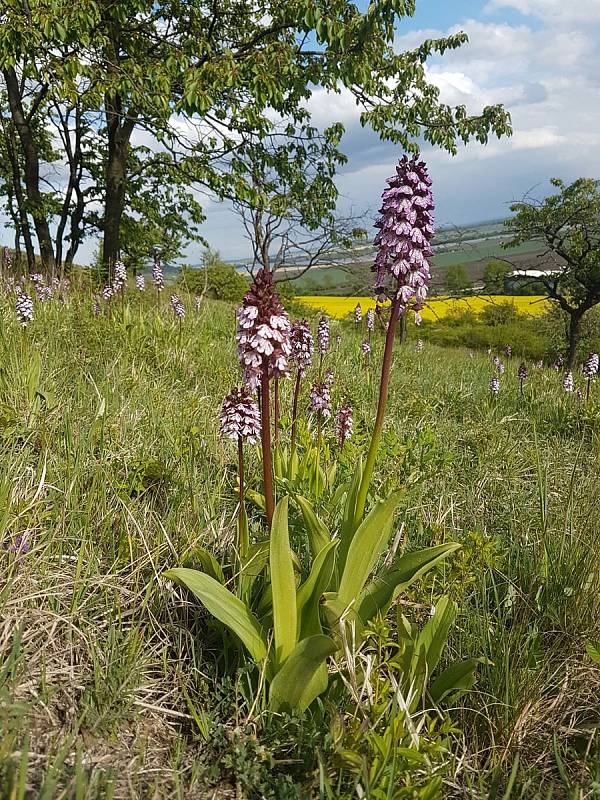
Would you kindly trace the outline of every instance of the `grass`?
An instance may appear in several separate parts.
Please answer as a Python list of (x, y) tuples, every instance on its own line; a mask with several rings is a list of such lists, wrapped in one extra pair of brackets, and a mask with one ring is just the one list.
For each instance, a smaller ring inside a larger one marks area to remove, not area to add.
[[(422, 312), (423, 319), (432, 321), (443, 318), (449, 315), (468, 311), (472, 311), (477, 314), (491, 304), (499, 305), (505, 303), (514, 306), (520, 314), (540, 315), (546, 312), (549, 306), (548, 301), (541, 296), (479, 295), (460, 298), (438, 298), (429, 300)], [(370, 308), (375, 308), (376, 303), (372, 297), (363, 296), (341, 297), (319, 296), (302, 296), (297, 299), (312, 308), (320, 309), (329, 315), (337, 319), (343, 319), (352, 314), (357, 303), (361, 305), (363, 312)]]
[[(223, 395), (238, 382), (232, 306), (208, 301), (198, 317), (189, 310), (180, 333), (165, 302), (157, 315), (151, 293), (96, 319), (77, 298), (36, 308), (36, 319), (25, 331), (17, 327), (9, 300), (3, 300), (0, 357), (0, 796), (14, 798), (278, 797), (356, 797), (352, 772), (336, 748), (338, 734), (349, 743), (356, 711), (338, 682), (323, 706), (302, 718), (267, 713), (252, 672), (238, 665), (220, 633), (196, 604), (160, 577), (163, 571), (191, 557), (199, 544), (226, 558), (235, 535), (235, 451), (218, 437), (218, 411)], [(514, 360), (508, 362), (498, 402), (489, 399), (490, 361), (487, 356), (427, 344), (418, 356), (411, 341), (397, 349), (386, 429), (375, 482), (386, 489), (405, 486), (399, 542), (409, 549), (454, 539), (464, 545), (455, 558), (401, 598), (403, 610), (418, 622), (443, 592), (459, 602), (459, 615), (445, 659), (479, 657), (476, 687), (446, 711), (453, 723), (444, 732), (443, 786), (430, 796), (465, 798), (591, 798), (600, 797), (600, 669), (586, 653), (586, 643), (600, 639), (600, 519), (597, 513), (597, 477), (600, 466), (600, 386), (594, 386), (589, 404), (563, 395), (556, 372), (534, 370), (520, 397)], [(341, 476), (349, 474), (372, 425), (382, 341), (375, 335), (370, 368), (360, 353), (361, 332), (339, 323), (342, 342), (327, 359), (334, 372), (333, 406), (348, 400), (355, 409), (355, 437), (342, 454), (337, 453), (330, 426), (325, 435)], [(260, 489), (258, 453), (251, 450), (248, 465), (251, 488)], [(307, 443), (315, 429), (309, 416), (300, 438)], [(389, 797), (417, 797), (405, 786)], [(290, 385), (284, 386), (283, 404), (289, 404)]]

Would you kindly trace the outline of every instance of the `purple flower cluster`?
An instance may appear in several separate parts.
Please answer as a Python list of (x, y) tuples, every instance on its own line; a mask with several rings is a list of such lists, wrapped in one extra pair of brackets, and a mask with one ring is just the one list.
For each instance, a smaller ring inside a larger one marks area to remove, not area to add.
[(504, 348), (504, 353), (508, 359), (512, 356), (512, 347), (510, 344), (506, 344)]
[(362, 319), (362, 308), (360, 303), (357, 303), (357, 304), (354, 311), (354, 315), (355, 323), (361, 323)]
[(499, 396), (500, 388), (500, 380), (495, 376), (491, 379), (489, 388), (491, 395), (495, 397)]
[[(376, 274), (375, 292), (381, 299), (392, 297), (399, 300), (401, 312), (413, 300), (416, 313), (416, 323), (420, 322), (419, 311), (425, 302), (430, 275), (429, 260), (433, 254), (431, 243), (433, 235), (433, 198), (430, 187), (431, 183), (425, 163), (414, 156), (410, 159), (404, 155), (396, 169), (396, 174), (387, 180), (388, 187), (383, 194), (379, 220), (374, 224), (379, 230), (374, 242), (378, 250), (373, 269)], [(390, 275), (394, 281), (391, 295), (385, 284)]]
[(153, 265), (152, 270), (152, 281), (158, 293), (164, 288), (164, 275), (159, 255), (158, 252), (155, 256)]
[(559, 355), (556, 360), (553, 366), (554, 370), (558, 372), (562, 370), (564, 366), (564, 357), (561, 355)]
[(423, 349), (423, 340), (419, 338), (416, 340), (415, 349), (417, 353), (420, 353)]
[(310, 404), (311, 410), (324, 419), (328, 419), (331, 415), (331, 397), (330, 392), (331, 386), (331, 382), (326, 379), (325, 381), (318, 381), (312, 385), (310, 395)]
[(520, 382), (522, 383), (527, 380), (528, 376), (528, 370), (525, 363), (521, 363), (518, 368), (517, 372), (517, 376)]
[(587, 357), (582, 367), (582, 373), (585, 378), (589, 379), (593, 379), (597, 375), (599, 371), (600, 361), (598, 354), (594, 352), (590, 352)]
[(104, 301), (110, 301), (114, 297), (115, 293), (114, 288), (110, 285), (105, 285), (102, 290), (102, 297)]
[(341, 406), (336, 415), (335, 422), (335, 428), (336, 436), (341, 446), (352, 437), (353, 431), (353, 414), (352, 409), (349, 405), (345, 405)]
[(34, 315), (34, 308), (32, 299), (27, 293), (18, 289), (15, 305), (16, 316), (22, 327), (26, 327), (33, 319)]
[(365, 341), (362, 342), (361, 347), (363, 355), (368, 356), (371, 352), (371, 346), (369, 342), (365, 340)]
[(135, 277), (135, 285), (136, 289), (140, 292), (144, 292), (145, 288), (145, 278), (143, 274), (142, 274), (137, 273)]
[(125, 264), (121, 260), (117, 260), (114, 265), (113, 270), (113, 277), (112, 286), (115, 293), (121, 292), (125, 289), (127, 282), (127, 274)]
[(258, 407), (252, 398), (247, 388), (234, 388), (224, 399), (220, 416), (220, 427), (221, 435), (225, 438), (247, 441), (253, 443), (257, 441), (261, 430), (260, 413)]
[(563, 382), (563, 388), (566, 393), (572, 393), (574, 390), (574, 384), (573, 375), (571, 371), (567, 371), (564, 375)]
[(182, 320), (185, 316), (185, 307), (177, 294), (173, 293), (170, 298), (171, 306), (174, 314), (177, 319)]
[(365, 319), (367, 329), (371, 334), (374, 330), (375, 318), (375, 312), (372, 308), (367, 310)]
[(305, 319), (294, 322), (291, 327), (290, 340), (291, 353), (290, 351), (290, 359), (296, 366), (300, 375), (303, 376), (308, 368), (311, 366), (314, 349), (314, 342), (312, 333), (309, 324)]
[(97, 294), (93, 294), (92, 299), (92, 312), (95, 316), (99, 316), (101, 313), (101, 308), (98, 295)]
[(325, 355), (329, 349), (330, 343), (330, 334), (329, 321), (326, 316), (321, 316), (319, 320), (317, 331), (317, 339), (318, 351), (321, 356)]
[(253, 390), (257, 389), (266, 368), (268, 377), (286, 377), (290, 374), (288, 360), (291, 354), (290, 336), (291, 328), (289, 318), (275, 290), (272, 275), (268, 270), (260, 269), (243, 301), (243, 306), (237, 310), (237, 334), (238, 352), (246, 384)]

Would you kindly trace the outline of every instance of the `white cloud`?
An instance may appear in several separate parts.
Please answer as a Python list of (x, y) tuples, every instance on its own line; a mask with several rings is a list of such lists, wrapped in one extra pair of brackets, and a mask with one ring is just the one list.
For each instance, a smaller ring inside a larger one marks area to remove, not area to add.
[(600, 21), (600, 3), (596, 0), (556, 0), (491, 0), (485, 6), (484, 11), (493, 12), (507, 8), (513, 9), (523, 14), (534, 16), (552, 24), (565, 22), (588, 23), (595, 21)]

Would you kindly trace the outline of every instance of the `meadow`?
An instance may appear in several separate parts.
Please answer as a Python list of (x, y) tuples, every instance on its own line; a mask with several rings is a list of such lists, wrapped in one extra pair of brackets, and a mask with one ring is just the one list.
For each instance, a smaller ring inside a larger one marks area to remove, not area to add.
[[(370, 622), (368, 639), (346, 645), (329, 660), (329, 688), (305, 711), (272, 710), (262, 674), (191, 594), (163, 574), (182, 565), (206, 567), (205, 548), (222, 564), (234, 563), (238, 501), (235, 445), (219, 436), (219, 412), (224, 395), (240, 382), (233, 304), (206, 300), (196, 312), (192, 296), (182, 296), (186, 316), (181, 320), (151, 290), (110, 299), (95, 316), (88, 296), (74, 294), (36, 305), (33, 321), (21, 328), (14, 316), (14, 296), (0, 298), (0, 496), (0, 796), (14, 798), (357, 798), (600, 798), (600, 518), (597, 513), (600, 458), (600, 385), (592, 384), (589, 402), (564, 391), (560, 373), (530, 364), (522, 393), (515, 358), (506, 358), (498, 397), (489, 392), (495, 366), (487, 354), (426, 344), (419, 351), (414, 334), (395, 350), (387, 416), (369, 499), (400, 492), (390, 550), (403, 553), (456, 541), (461, 547), (396, 596), (389, 613)], [(322, 369), (330, 370), (333, 409), (347, 402), (354, 411), (354, 436), (340, 449), (331, 419), (323, 421), (319, 454), (325, 476), (321, 485), (305, 487), (322, 515), (336, 503), (336, 487), (350, 479), (372, 429), (383, 337), (376, 328), (367, 357), (360, 348), (367, 333), (353, 323), (334, 322)], [(431, 674), (417, 656), (411, 667), (423, 683), (423, 693), (412, 703), (413, 685), (402, 688), (401, 646), (408, 622), (421, 632), (449, 604), (456, 603), (456, 617), (434, 643), (438, 653)], [(262, 526), (259, 447), (246, 447), (247, 509), (253, 538)], [(299, 456), (312, 451), (319, 426), (308, 406), (308, 385), (319, 372), (315, 363), (300, 397)], [(280, 381), (279, 438), (286, 445), (290, 438), (292, 381)], [(444, 693), (433, 688), (442, 668), (455, 663), (469, 664)], [(302, 518), (297, 507), (291, 513), (292, 543), (302, 561)], [(296, 488), (282, 475), (276, 483), (278, 497)]]

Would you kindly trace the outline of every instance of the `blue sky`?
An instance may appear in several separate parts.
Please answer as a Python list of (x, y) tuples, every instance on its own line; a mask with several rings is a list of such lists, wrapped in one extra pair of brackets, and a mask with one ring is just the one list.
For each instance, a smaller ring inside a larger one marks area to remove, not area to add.
[[(403, 21), (397, 32), (397, 48), (411, 48), (423, 39), (464, 30), (470, 36), (468, 45), (430, 61), (428, 77), (440, 87), (442, 99), (452, 104), (464, 103), (473, 114), (487, 104), (503, 102), (512, 115), (514, 134), (510, 139), (493, 140), (485, 147), (474, 143), (462, 148), (456, 158), (427, 147), (424, 151), (434, 182), (438, 223), (446, 225), (469, 223), (508, 215), (510, 203), (532, 190), (540, 196), (549, 190), (548, 178), (556, 176), (569, 180), (582, 176), (600, 176), (600, 0), (427, 0), (418, 0), (415, 17)], [(354, 100), (347, 95), (329, 95), (316, 91), (310, 105), (316, 123), (323, 126), (339, 118), (347, 127), (342, 149), (350, 159), (339, 175), (340, 210), (364, 214), (367, 225), (377, 208), (385, 177), (392, 172), (400, 151), (360, 126)], [(250, 250), (234, 217), (225, 205), (214, 204), (207, 207), (207, 220), (201, 231), (225, 257), (243, 258)]]
[[(465, 104), (470, 113), (478, 113), (484, 105), (503, 102), (512, 115), (514, 135), (501, 141), (493, 140), (485, 147), (475, 143), (461, 148), (456, 158), (427, 146), (423, 150), (434, 182), (438, 225), (466, 224), (507, 215), (509, 204), (532, 190), (540, 196), (549, 190), (548, 178), (557, 176), (569, 181), (579, 176), (600, 177), (600, 0), (417, 0), (416, 16), (403, 20), (397, 31), (396, 49), (410, 49), (426, 38), (441, 37), (464, 29), (470, 43), (428, 63), (428, 78), (440, 88), (442, 100), (451, 104)], [(315, 123), (320, 127), (342, 120), (347, 130), (341, 146), (349, 160), (338, 176), (339, 211), (362, 215), (368, 228), (378, 207), (385, 179), (392, 171), (401, 151), (360, 126), (355, 101), (348, 93), (330, 94), (316, 89), (309, 104)], [(252, 252), (240, 224), (226, 204), (205, 200), (206, 221), (200, 232), (225, 258), (245, 258)], [(81, 262), (89, 261), (97, 244), (90, 240), (79, 252)], [(202, 248), (193, 246), (186, 252), (186, 261), (198, 263)], [(142, 132), (134, 134), (134, 142), (151, 144)], [(5, 229), (0, 241), (8, 242), (12, 235)]]

